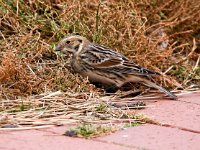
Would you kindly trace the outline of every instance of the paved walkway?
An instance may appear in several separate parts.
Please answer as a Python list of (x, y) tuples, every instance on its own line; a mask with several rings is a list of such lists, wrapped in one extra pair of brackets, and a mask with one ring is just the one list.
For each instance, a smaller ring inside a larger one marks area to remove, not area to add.
[(91, 149), (108, 150), (130, 150), (128, 149), (138, 150), (200, 150), (200, 92), (197, 93), (179, 96), (179, 101), (161, 100), (154, 102), (148, 104), (153, 106), (138, 112), (146, 114), (150, 118), (152, 118), (163, 124), (163, 126), (159, 125), (155, 125), (147, 124), (126, 129), (122, 130), (110, 135), (89, 140), (84, 139), (67, 137), (61, 135), (68, 129), (65, 126), (31, 130), (15, 131), (0, 131), (1, 140), (0, 141), (0, 150), (67, 150), (87, 150)]

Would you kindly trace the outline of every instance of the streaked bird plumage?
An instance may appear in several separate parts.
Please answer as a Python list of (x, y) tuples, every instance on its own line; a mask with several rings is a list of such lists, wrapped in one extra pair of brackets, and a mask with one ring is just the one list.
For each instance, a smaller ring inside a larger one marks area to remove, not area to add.
[(58, 43), (56, 50), (65, 53), (71, 53), (72, 55), (71, 62), (71, 66), (74, 71), (85, 77), (88, 77), (89, 80), (93, 82), (98, 82), (108, 86), (116, 85), (114, 86), (120, 87), (129, 82), (137, 82), (142, 83), (147, 86), (155, 88), (163, 92), (172, 98), (176, 100), (176, 96), (172, 93), (164, 88), (156, 84), (149, 80), (149, 76), (160, 75), (159, 73), (150, 70), (142, 67), (131, 61), (123, 55), (111, 49), (104, 46), (93, 43), (84, 37), (77, 35), (73, 35), (65, 38)]

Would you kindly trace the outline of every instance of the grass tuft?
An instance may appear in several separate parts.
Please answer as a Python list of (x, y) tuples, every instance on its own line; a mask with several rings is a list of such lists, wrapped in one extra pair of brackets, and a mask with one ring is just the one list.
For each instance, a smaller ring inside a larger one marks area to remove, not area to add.
[(73, 128), (68, 131), (65, 132), (67, 133), (63, 134), (67, 136), (79, 137), (88, 138), (86, 139), (90, 138), (94, 138), (95, 137), (104, 135), (112, 133), (118, 129), (115, 128), (110, 126), (100, 125), (85, 124), (81, 124), (77, 126), (78, 127)]

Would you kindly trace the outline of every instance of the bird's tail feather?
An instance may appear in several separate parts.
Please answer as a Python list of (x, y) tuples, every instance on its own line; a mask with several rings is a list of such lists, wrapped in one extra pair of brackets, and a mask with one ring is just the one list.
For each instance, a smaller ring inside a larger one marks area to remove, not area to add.
[(173, 93), (158, 85), (150, 81), (145, 79), (144, 81), (143, 79), (143, 84), (147, 85), (147, 86), (155, 88), (161, 91), (162, 92), (164, 92), (166, 94), (171, 97), (171, 98), (176, 100), (177, 98), (177, 96), (173, 94)]

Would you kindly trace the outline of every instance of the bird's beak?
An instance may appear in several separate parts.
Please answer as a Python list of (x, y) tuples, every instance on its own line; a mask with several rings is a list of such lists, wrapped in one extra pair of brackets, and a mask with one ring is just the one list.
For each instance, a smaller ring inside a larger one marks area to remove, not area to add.
[(59, 46), (56, 46), (55, 51), (61, 51), (61, 46), (57, 45)]

